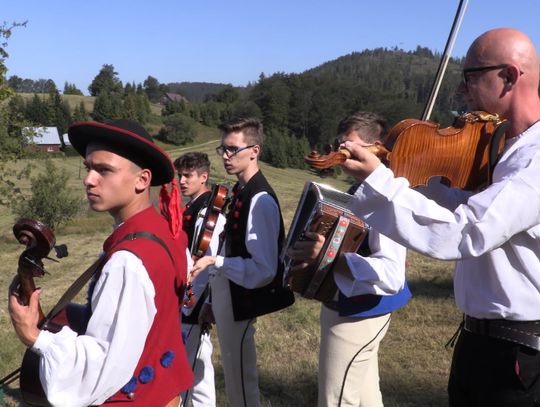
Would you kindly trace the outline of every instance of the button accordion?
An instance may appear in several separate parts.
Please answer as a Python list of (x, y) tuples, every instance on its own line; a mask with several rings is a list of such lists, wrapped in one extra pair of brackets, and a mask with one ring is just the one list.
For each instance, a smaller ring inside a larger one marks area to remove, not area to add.
[[(348, 208), (353, 196), (326, 185), (308, 181), (305, 186), (299, 202), (281, 254), (281, 258), (285, 265), (284, 279), (291, 289), (306, 298), (318, 300), (322, 302), (328, 302), (334, 299), (337, 292), (337, 288), (332, 273), (333, 264), (341, 252), (356, 252), (367, 235), (368, 227), (364, 222), (355, 216)], [(291, 271), (291, 267), (298, 263), (288, 257), (287, 250), (298, 241), (304, 240), (306, 231), (314, 232), (325, 236), (325, 242), (317, 259), (311, 266), (299, 271)]]

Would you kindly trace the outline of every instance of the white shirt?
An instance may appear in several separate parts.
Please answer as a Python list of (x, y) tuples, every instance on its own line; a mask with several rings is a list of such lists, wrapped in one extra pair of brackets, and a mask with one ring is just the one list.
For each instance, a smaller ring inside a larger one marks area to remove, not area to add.
[(356, 253), (345, 253), (344, 255), (352, 275), (352, 279), (347, 277), (341, 273), (333, 273), (336, 284), (341, 292), (347, 297), (366, 294), (374, 294), (383, 296), (396, 294), (404, 287), (405, 277), (406, 249), (400, 245), (371, 228), (368, 236), (371, 255), (366, 258)]
[(40, 378), (50, 404), (63, 407), (98, 405), (114, 394), (130, 380), (142, 353), (147, 336), (157, 311), (154, 303), (155, 291), (147, 271), (139, 258), (129, 251), (117, 251), (112, 255), (103, 268), (92, 295), (92, 315), (85, 335), (78, 335), (67, 326), (56, 334), (46, 331), (41, 331), (32, 349), (40, 355)]
[(212, 274), (224, 276), (235, 283), (245, 288), (251, 289), (261, 287), (270, 283), (277, 273), (278, 251), (278, 241), (280, 226), (279, 210), (277, 204), (272, 196), (265, 192), (259, 192), (251, 199), (247, 223), (245, 245), (252, 258), (232, 257), (223, 257), (224, 248), (222, 248), (222, 255), (217, 256)]
[(443, 260), (457, 260), (454, 278), (454, 288), (457, 306), (466, 314), (479, 318), (501, 318), (513, 320), (540, 320), (540, 123), (536, 123), (517, 138), (507, 142), (504, 152), (494, 171), (492, 185), (471, 197), (452, 211), (442, 207), (408, 187), (408, 182), (403, 178), (394, 178), (390, 170), (381, 165), (368, 177), (356, 192), (356, 199), (350, 208), (372, 226), (403, 245), (426, 255)]

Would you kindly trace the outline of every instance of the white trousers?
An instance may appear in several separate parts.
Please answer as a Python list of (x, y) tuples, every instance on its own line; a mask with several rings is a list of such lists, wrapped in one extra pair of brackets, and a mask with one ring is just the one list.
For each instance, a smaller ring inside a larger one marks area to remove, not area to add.
[(240, 321), (234, 321), (232, 307), (229, 280), (221, 276), (215, 276), (210, 278), (212, 298), (212, 308), (216, 322), (225, 382), (226, 392), (230, 407), (260, 407), (260, 395), (258, 381), (256, 350), (254, 337), (255, 333), (255, 319)]
[(378, 357), (379, 344), (387, 331), (390, 319), (390, 314), (369, 318), (360, 318), (340, 317), (337, 311), (332, 310), (323, 305), (321, 309), (320, 319), (321, 335), (319, 361), (318, 407), (378, 407), (383, 406), (382, 397), (379, 386)]
[(180, 407), (188, 407), (190, 399), (193, 407), (216, 407), (216, 400), (214, 376), (214, 369), (211, 359), (213, 348), (209, 333), (202, 334), (199, 325), (186, 324), (182, 323), (182, 329), (189, 362), (194, 372), (194, 386), (186, 393), (181, 394), (184, 401)]

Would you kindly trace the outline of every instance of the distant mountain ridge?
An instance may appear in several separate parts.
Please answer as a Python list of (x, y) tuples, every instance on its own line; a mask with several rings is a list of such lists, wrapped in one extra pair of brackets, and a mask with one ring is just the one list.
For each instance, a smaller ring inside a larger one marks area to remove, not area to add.
[[(267, 76), (263, 74), (259, 80), (268, 79), (275, 75), (296, 75), (303, 78), (309, 77), (330, 79), (349, 82), (380, 93), (392, 93), (396, 96), (407, 94), (408, 99), (412, 96), (420, 103), (424, 103), (428, 96), (441, 58), (440, 54), (433, 52), (427, 48), (419, 46), (413, 51), (407, 51), (397, 48), (378, 48), (351, 53), (323, 63), (298, 74), (276, 73)], [(166, 84), (171, 92), (182, 94), (191, 102), (204, 102), (207, 97), (218, 93), (231, 84), (203, 82), (174, 82)], [(444, 81), (453, 87), (460, 78), (463, 58), (450, 58), (446, 73), (447, 77)], [(235, 87), (245, 94), (246, 87)]]

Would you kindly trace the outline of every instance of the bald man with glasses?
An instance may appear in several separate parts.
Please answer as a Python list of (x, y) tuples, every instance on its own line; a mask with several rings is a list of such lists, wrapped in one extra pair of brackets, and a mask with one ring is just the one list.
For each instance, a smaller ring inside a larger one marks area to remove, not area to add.
[(380, 232), (412, 250), (443, 260), (455, 260), (454, 289), (457, 306), (464, 312), (464, 319), (455, 348), (448, 388), (451, 407), (474, 406), (540, 406), (540, 101), (538, 93), (540, 71), (537, 51), (529, 37), (516, 29), (502, 28), (486, 32), (476, 39), (469, 49), (464, 62), (464, 80), (460, 87), (471, 110), (481, 110), (498, 114), (510, 121), (502, 154), (494, 169), (492, 185), (471, 195), (464, 192), (458, 206), (447, 207), (429, 200), (410, 188), (406, 179), (397, 178), (360, 144), (344, 143), (355, 159), (344, 162), (344, 170), (361, 182), (352, 210)]

